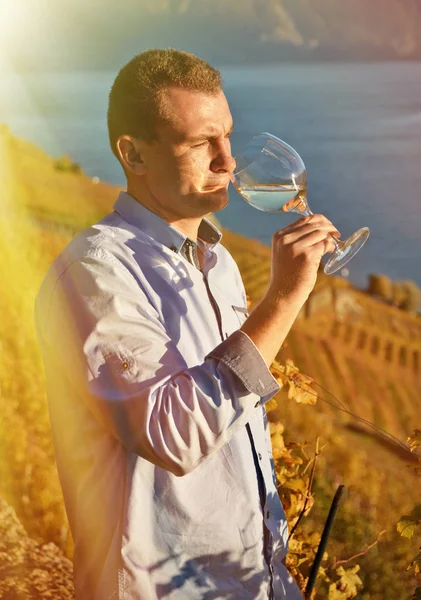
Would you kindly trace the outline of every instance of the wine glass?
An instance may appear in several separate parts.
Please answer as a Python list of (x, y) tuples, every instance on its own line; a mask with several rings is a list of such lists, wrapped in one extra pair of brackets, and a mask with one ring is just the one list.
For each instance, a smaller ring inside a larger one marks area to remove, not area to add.
[[(261, 211), (270, 212), (291, 212), (306, 216), (313, 215), (308, 204), (306, 194), (307, 180), (306, 169), (302, 159), (294, 149), (285, 142), (273, 135), (265, 132), (254, 136), (244, 148), (240, 154), (235, 156), (236, 166), (232, 176), (232, 181), (236, 189), (247, 203)], [(344, 241), (339, 241), (334, 236), (330, 234), (335, 244), (336, 248), (324, 267), (325, 274), (331, 274), (339, 270), (358, 252), (369, 237), (370, 231), (368, 227), (363, 227), (354, 233)]]

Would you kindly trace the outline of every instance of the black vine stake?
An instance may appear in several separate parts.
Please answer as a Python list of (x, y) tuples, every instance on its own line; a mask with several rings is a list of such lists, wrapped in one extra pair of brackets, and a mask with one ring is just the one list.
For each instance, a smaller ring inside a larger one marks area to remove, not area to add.
[(313, 565), (312, 566), (305, 591), (305, 600), (309, 600), (314, 587), (321, 561), (325, 551), (327, 543), (339, 505), (340, 500), (345, 486), (344, 485), (340, 485), (337, 490), (333, 499), (318, 548)]

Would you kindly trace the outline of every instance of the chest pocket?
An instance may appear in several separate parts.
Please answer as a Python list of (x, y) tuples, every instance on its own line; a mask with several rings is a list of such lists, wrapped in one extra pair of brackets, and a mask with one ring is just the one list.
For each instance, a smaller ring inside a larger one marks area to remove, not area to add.
[(233, 310), (237, 316), (240, 326), (241, 326), (248, 317), (249, 313), (247, 308), (241, 306), (231, 305)]

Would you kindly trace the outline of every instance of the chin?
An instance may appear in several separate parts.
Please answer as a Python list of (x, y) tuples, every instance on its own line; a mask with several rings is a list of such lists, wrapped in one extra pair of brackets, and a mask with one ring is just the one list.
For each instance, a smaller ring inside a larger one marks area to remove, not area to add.
[(192, 213), (196, 213), (196, 217), (205, 216), (211, 213), (219, 211), (225, 208), (229, 202), (228, 189), (219, 189), (211, 191), (196, 193), (190, 196), (188, 204), (192, 212)]
[(213, 212), (221, 210), (227, 206), (229, 202), (229, 195), (227, 189), (221, 189), (216, 191), (212, 192), (206, 195), (207, 197), (205, 202), (209, 205), (209, 212)]

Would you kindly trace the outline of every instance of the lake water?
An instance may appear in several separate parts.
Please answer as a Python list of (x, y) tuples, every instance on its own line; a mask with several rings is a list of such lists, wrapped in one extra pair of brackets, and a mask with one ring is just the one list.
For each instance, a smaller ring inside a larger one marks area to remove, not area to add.
[[(250, 67), (219, 67), (223, 74), (225, 91), (233, 114), (236, 130), (232, 140), (234, 154), (255, 132), (268, 131), (285, 140), (297, 150), (306, 164), (308, 173), (308, 199), (313, 212), (324, 213), (340, 229), (343, 239), (363, 225), (371, 228), (371, 236), (359, 254), (347, 265), (351, 281), (361, 287), (366, 287), (368, 273), (384, 273), (395, 279), (413, 279), (421, 287), (421, 63), (384, 63), (380, 64), (309, 64)], [(34, 142), (52, 155), (70, 154), (74, 161), (80, 163), (87, 174), (120, 185), (124, 185), (123, 172), (109, 149), (106, 125), (108, 93), (116, 72), (34, 74), (23, 77), (2, 74), (0, 93), (0, 122), (6, 123), (15, 134)], [(231, 189), (229, 207), (215, 214), (224, 227), (270, 245), (273, 233), (295, 219), (295, 215), (265, 214), (250, 207)]]

